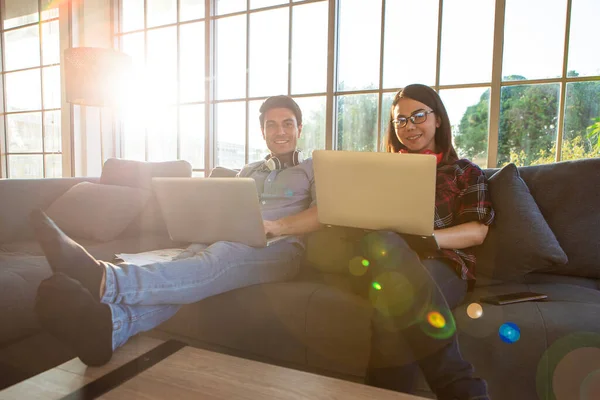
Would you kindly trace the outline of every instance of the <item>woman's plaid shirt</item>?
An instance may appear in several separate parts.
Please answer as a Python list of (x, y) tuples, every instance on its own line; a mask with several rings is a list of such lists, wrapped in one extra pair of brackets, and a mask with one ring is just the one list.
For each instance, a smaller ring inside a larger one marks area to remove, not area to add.
[[(488, 189), (487, 179), (480, 168), (468, 160), (462, 159), (450, 164), (439, 164), (437, 170), (435, 218), (434, 223), (434, 229), (440, 229), (447, 228), (469, 222), (478, 221), (488, 226), (494, 221), (494, 213)], [(449, 259), (462, 279), (475, 280), (475, 262), (474, 247), (462, 249), (442, 249), (440, 254), (433, 256)]]

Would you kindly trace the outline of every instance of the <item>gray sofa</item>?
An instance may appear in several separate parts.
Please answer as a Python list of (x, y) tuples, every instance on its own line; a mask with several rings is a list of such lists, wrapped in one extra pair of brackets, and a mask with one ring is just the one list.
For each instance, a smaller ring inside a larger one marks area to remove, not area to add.
[[(564, 392), (568, 398), (577, 398), (600, 379), (600, 364), (588, 355), (600, 351), (600, 158), (540, 166), (519, 168), (513, 183), (520, 184), (524, 196), (530, 193), (535, 202), (515, 204), (508, 185), (494, 175), (498, 170), (487, 170), (492, 197), (498, 200), (496, 225), (481, 251), (477, 285), (462, 305), (454, 310), (462, 353), (475, 365), (477, 374), (487, 379), (492, 397), (496, 399), (552, 399)], [(307, 236), (308, 250), (305, 265), (297, 278), (290, 282), (254, 286), (219, 295), (185, 307), (172, 319), (148, 334), (164, 338), (175, 337), (194, 345), (240, 356), (356, 381), (363, 381), (369, 359), (372, 308), (367, 300), (357, 294), (356, 282), (348, 272), (348, 262), (355, 254), (356, 230), (327, 228)], [(28, 228), (27, 217), (31, 209), (48, 207), (72, 187), (81, 181), (148, 188), (151, 176), (184, 176), (190, 173), (185, 164), (123, 164), (123, 160), (113, 160), (105, 165), (102, 178), (75, 178), (32, 180), (0, 180), (0, 316), (4, 323), (0, 327), (0, 384), (5, 386), (44, 370), (73, 356), (68, 350), (39, 329), (31, 310), (38, 283), (50, 275), (50, 271)], [(94, 256), (110, 261), (117, 252), (135, 252), (182, 245), (169, 240), (155, 202), (151, 199), (133, 223), (115, 240), (104, 242), (81, 240)], [(549, 296), (548, 301), (496, 306), (483, 304), (483, 316), (477, 319), (469, 318), (466, 307), (485, 295), (509, 293), (520, 291), (542, 292)], [(520, 339), (513, 343), (505, 343), (498, 335), (499, 326), (510, 321), (520, 327)], [(402, 348), (391, 345), (387, 354), (390, 360)], [(228, 175), (228, 170), (216, 169), (215, 174)], [(136, 173), (121, 173), (134, 167)], [(530, 221), (528, 212), (538, 213)], [(427, 393), (425, 385), (421, 384), (422, 393)]]

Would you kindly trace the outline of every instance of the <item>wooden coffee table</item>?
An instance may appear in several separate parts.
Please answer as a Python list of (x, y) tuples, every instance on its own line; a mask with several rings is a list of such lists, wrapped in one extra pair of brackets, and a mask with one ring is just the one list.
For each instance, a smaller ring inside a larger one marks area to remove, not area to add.
[[(43, 373), (8, 388), (0, 392), (0, 399), (92, 399), (103, 393), (99, 398), (121, 400), (137, 398), (150, 399), (243, 399), (247, 400), (282, 399), (349, 399), (414, 400), (423, 398), (367, 386), (356, 383), (244, 359), (178, 344), (144, 336), (132, 338), (125, 346), (116, 351), (109, 363), (99, 368), (86, 367), (79, 359), (74, 359)], [(145, 370), (139, 371), (145, 362)]]

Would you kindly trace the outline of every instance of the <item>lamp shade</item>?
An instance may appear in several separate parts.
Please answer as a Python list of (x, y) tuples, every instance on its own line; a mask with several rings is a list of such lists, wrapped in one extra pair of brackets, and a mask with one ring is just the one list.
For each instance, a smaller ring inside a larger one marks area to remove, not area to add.
[(119, 101), (119, 90), (123, 89), (131, 69), (132, 63), (131, 57), (124, 53), (108, 48), (79, 47), (66, 49), (64, 53), (64, 64), (66, 91), (66, 99), (69, 103), (88, 106), (116, 106)]

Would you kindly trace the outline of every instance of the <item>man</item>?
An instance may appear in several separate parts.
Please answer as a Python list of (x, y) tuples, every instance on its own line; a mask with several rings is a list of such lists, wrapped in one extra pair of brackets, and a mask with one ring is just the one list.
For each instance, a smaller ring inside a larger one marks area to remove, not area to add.
[(302, 113), (297, 104), (288, 96), (276, 96), (266, 99), (260, 109), (260, 120), (262, 133), (271, 154), (266, 159), (245, 166), (238, 175), (255, 179), (260, 197), (266, 235), (270, 237), (291, 235), (263, 248), (255, 248), (232, 242), (220, 242), (200, 247), (192, 245), (174, 261), (143, 266), (127, 264), (117, 265), (95, 259), (82, 247), (67, 236), (41, 211), (33, 212), (31, 219), (35, 234), (54, 273), (52, 277), (41, 283), (36, 297), (35, 310), (43, 327), (71, 347), (86, 365), (102, 365), (110, 360), (113, 351), (139, 332), (150, 330), (173, 316), (183, 304), (194, 303), (207, 297), (250, 285), (291, 279), (297, 272), (304, 252), (304, 245), (299, 236), (321, 228), (317, 218), (312, 160), (303, 161), (296, 147), (302, 131)]

